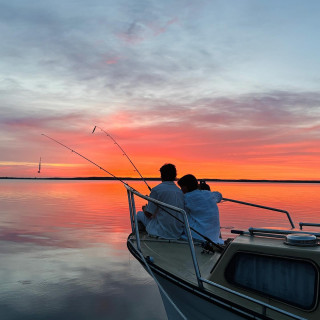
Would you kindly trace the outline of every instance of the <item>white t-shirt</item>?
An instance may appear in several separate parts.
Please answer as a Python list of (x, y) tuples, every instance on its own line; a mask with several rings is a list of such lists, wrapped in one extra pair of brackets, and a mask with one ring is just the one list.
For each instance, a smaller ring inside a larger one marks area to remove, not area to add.
[[(166, 208), (164, 209), (149, 201), (145, 210), (153, 215), (146, 227), (146, 230), (150, 235), (157, 236), (168, 239), (176, 239), (180, 238), (182, 234), (184, 229), (184, 225), (168, 214), (165, 210), (169, 211), (172, 214), (178, 218), (183, 221), (183, 216), (177, 212)], [(151, 190), (150, 197), (165, 203), (179, 208), (184, 209), (184, 197), (182, 191), (177, 187), (173, 181), (165, 181), (155, 187)]]
[[(224, 243), (220, 236), (220, 230), (219, 211), (217, 203), (221, 201), (222, 197), (221, 193), (217, 192), (213, 192), (205, 190), (195, 190), (184, 195), (185, 201), (185, 209), (187, 213), (189, 225), (194, 229), (205, 236), (210, 239), (215, 243), (222, 244)], [(201, 236), (196, 233), (192, 231), (192, 237), (199, 240), (205, 240)]]

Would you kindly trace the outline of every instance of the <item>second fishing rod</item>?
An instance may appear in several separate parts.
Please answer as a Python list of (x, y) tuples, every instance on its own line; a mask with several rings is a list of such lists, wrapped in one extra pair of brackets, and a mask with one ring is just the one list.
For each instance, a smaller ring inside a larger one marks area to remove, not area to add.
[(110, 134), (106, 131), (100, 127), (99, 126), (95, 126), (92, 132), (92, 135), (95, 131), (97, 127), (99, 129), (108, 136), (121, 151), (123, 154), (129, 161), (146, 185), (148, 187), (149, 191), (151, 191), (151, 187), (149, 186), (147, 182), (138, 169), (130, 158), (124, 150)]

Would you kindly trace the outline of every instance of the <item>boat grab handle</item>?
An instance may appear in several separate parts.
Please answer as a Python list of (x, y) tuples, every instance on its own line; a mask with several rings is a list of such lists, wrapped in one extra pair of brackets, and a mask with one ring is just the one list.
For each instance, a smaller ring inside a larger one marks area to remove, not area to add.
[(249, 206), (251, 206), (268, 210), (285, 213), (286, 214), (290, 224), (292, 228), (295, 228), (295, 226), (288, 211), (280, 209), (260, 205), (247, 202), (231, 199), (226, 198), (222, 198), (222, 200), (232, 202)]
[(299, 223), (300, 229), (301, 231), (303, 228), (303, 226), (307, 226), (320, 227), (320, 224), (314, 223), (307, 223), (301, 222)]

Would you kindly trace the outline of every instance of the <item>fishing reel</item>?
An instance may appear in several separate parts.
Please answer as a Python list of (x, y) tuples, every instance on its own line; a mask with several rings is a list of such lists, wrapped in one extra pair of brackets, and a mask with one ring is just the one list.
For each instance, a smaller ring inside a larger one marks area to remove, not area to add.
[(213, 245), (210, 242), (206, 241), (204, 242), (203, 243), (202, 241), (201, 246), (203, 249), (201, 252), (201, 254), (209, 254), (215, 252)]

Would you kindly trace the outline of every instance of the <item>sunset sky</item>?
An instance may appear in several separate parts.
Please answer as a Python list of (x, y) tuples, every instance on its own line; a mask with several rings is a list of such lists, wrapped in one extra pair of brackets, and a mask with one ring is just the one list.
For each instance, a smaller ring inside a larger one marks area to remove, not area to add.
[[(39, 177), (108, 176), (104, 172), (65, 148), (40, 134), (45, 134), (87, 157), (115, 175), (139, 177), (130, 163), (109, 137), (99, 129), (92, 133), (95, 124), (109, 133), (121, 146), (144, 176), (158, 177), (160, 165), (169, 162), (176, 164), (179, 177), (190, 172), (200, 178), (297, 179), (320, 180), (320, 18), (320, 2), (316, 0), (236, 0), (156, 1), (100, 0), (80, 1), (0, 0), (0, 176)], [(41, 174), (37, 173), (40, 156), (42, 160)]]

